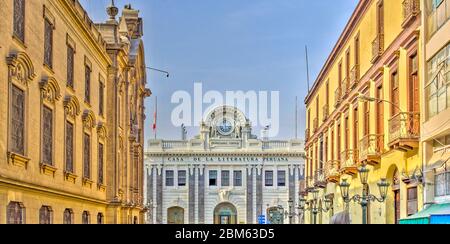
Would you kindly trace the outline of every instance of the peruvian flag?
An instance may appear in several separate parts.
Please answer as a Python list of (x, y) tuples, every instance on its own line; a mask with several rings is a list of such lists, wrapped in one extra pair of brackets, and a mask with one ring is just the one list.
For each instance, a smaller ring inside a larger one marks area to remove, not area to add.
[(155, 107), (154, 114), (153, 125), (152, 127), (154, 132), (156, 131), (157, 127), (157, 111), (158, 113), (157, 108), (158, 110), (157, 105), (157, 96), (155, 99)]

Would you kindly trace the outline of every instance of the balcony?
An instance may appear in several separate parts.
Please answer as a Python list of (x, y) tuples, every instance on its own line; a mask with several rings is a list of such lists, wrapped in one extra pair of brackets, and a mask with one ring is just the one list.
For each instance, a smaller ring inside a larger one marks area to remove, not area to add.
[(419, 144), (420, 130), (420, 112), (409, 112), (407, 113), (400, 113), (395, 116), (389, 120), (389, 148), (396, 149), (402, 151), (409, 151), (418, 148)]
[(341, 153), (341, 165), (340, 172), (345, 174), (352, 175), (352, 176), (357, 174), (358, 172), (357, 166), (358, 160), (358, 150), (346, 150)]
[(343, 101), (344, 99), (348, 94), (349, 92), (349, 78), (347, 77), (343, 79), (341, 83), (341, 97)]
[(325, 178), (327, 182), (335, 183), (339, 183), (340, 177), (340, 168), (339, 161), (330, 161), (326, 163), (326, 165)]
[(376, 166), (380, 164), (381, 162), (381, 154), (383, 153), (384, 149), (384, 135), (368, 135), (363, 138), (360, 142), (360, 153), (359, 158), (361, 161), (370, 165)]
[(384, 52), (384, 34), (379, 32), (375, 39), (372, 43), (372, 63), (374, 63), (381, 57)]
[(403, 22), (402, 27), (405, 28), (415, 21), (420, 12), (420, 4), (419, 0), (404, 0), (403, 3)]
[(327, 104), (325, 105), (324, 105), (322, 109), (323, 113), (323, 122), (324, 122), (328, 119), (329, 113), (329, 105)]
[(320, 188), (325, 188), (327, 184), (325, 176), (325, 170), (323, 169), (319, 169), (321, 170), (316, 170), (314, 177), (314, 186)]
[(301, 196), (305, 196), (305, 198), (308, 194), (306, 186), (306, 180), (301, 180), (299, 183), (299, 191)]
[(431, 12), (429, 14), (427, 10), (428, 15), (428, 19), (427, 24), (428, 22), (428, 28), (427, 39), (431, 38), (434, 34), (437, 31), (445, 24), (450, 17), (450, 0), (443, 0), (435, 9), (431, 9), (431, 6), (430, 9)]
[(318, 117), (317, 119), (316, 117), (313, 121), (313, 133), (316, 133), (318, 129), (319, 123)]
[(335, 92), (335, 107), (337, 108), (340, 104), (342, 101), (342, 91), (341, 87), (338, 87)]
[(350, 90), (354, 89), (358, 85), (360, 77), (360, 74), (359, 65), (355, 65), (351, 70), (350, 75)]
[(314, 178), (314, 176), (308, 176), (305, 178), (306, 184), (306, 191), (308, 192), (314, 189), (315, 189)]
[(305, 142), (308, 142), (310, 137), (310, 130), (307, 128), (305, 131)]

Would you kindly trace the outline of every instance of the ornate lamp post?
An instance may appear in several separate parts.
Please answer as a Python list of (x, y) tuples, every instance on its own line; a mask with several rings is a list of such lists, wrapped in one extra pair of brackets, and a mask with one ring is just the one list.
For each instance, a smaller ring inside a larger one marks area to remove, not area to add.
[(331, 199), (327, 198), (323, 198), (324, 204), (325, 202), (325, 207), (321, 206), (318, 205), (319, 200), (318, 193), (319, 195), (319, 191), (318, 189), (314, 189), (313, 191), (312, 189), (313, 198), (310, 202), (306, 202), (308, 201), (303, 197), (300, 198), (299, 203), (298, 210), (304, 213), (308, 211), (310, 211), (313, 215), (313, 224), (317, 224), (317, 214), (321, 212), (325, 213), (331, 210), (333, 204)]
[(380, 192), (380, 198), (374, 195), (368, 193), (369, 187), (368, 182), (367, 184), (368, 179), (368, 175), (370, 170), (364, 165), (358, 169), (359, 174), (361, 182), (363, 188), (362, 195), (355, 195), (350, 198), (349, 193), (350, 184), (347, 179), (343, 179), (340, 185), (341, 193), (343, 199), (345, 203), (355, 202), (361, 205), (362, 209), (362, 223), (367, 225), (367, 209), (368, 203), (377, 201), (381, 203), (385, 201), (387, 196), (387, 192), (390, 185), (384, 178), (377, 184)]

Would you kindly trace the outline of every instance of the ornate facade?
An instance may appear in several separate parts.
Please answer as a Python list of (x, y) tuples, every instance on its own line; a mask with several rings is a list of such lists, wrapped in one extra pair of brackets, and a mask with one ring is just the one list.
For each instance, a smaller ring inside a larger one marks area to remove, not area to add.
[[(146, 172), (146, 203), (148, 203), (148, 222), (159, 224), (165, 223), (180, 224), (256, 224), (262, 216), (272, 223), (289, 223), (289, 215), (284, 213), (289, 211), (289, 200), (297, 202), (300, 188), (299, 182), (303, 178), (304, 168), (304, 159), (303, 142), (298, 140), (284, 141), (275, 141), (259, 140), (252, 133), (251, 123), (242, 112), (235, 108), (226, 106), (217, 108), (210, 113), (200, 127), (200, 135), (191, 140), (183, 141), (150, 140), (145, 160)], [(290, 221), (297, 223), (298, 219), (295, 215)]]
[[(311, 190), (320, 190), (319, 196), (332, 199), (334, 208), (326, 214), (319, 214), (317, 223), (329, 223), (332, 216), (339, 212), (348, 211), (354, 223), (362, 223), (361, 206), (355, 203), (345, 204), (342, 199), (339, 184), (344, 179), (351, 183), (350, 196), (362, 193), (363, 189), (357, 168), (363, 164), (368, 166), (370, 170), (368, 184), (371, 193), (378, 195), (377, 182), (384, 177), (390, 184), (386, 201), (382, 203), (375, 202), (370, 204), (368, 208), (367, 222), (379, 224), (386, 223), (391, 224), (416, 213), (423, 207), (423, 186), (415, 175), (422, 170), (422, 148), (420, 144), (422, 109), (422, 81), (424, 76), (421, 60), (423, 54), (421, 38), (423, 34), (421, 23), (421, 8), (418, 0), (361, 0), (355, 10), (319, 75), (312, 89), (305, 99), (307, 111), (306, 150), (308, 160), (306, 173), (307, 177), (303, 193), (311, 202), (312, 198)], [(313, 223), (313, 215), (308, 213), (306, 223)]]
[(146, 87), (144, 48), (142, 42), (142, 22), (136, 10), (126, 6), (119, 20), (114, 20), (119, 11), (114, 5), (107, 8), (110, 18), (106, 23), (94, 24), (78, 1), (60, 0), (7, 0), (0, 3), (1, 20), (0, 45), (0, 83), (1, 90), (0, 105), (0, 213), (0, 223), (143, 223), (143, 143), (144, 99), (151, 94)]

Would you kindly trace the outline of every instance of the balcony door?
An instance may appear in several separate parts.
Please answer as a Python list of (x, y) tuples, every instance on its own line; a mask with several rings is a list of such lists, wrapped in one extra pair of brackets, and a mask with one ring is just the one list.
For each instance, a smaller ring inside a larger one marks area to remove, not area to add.
[(410, 65), (409, 71), (410, 69), (409, 80), (409, 108), (410, 112), (419, 112), (420, 110), (419, 97), (419, 84), (418, 73), (417, 56), (416, 54), (410, 57), (410, 62), (409, 67)]

